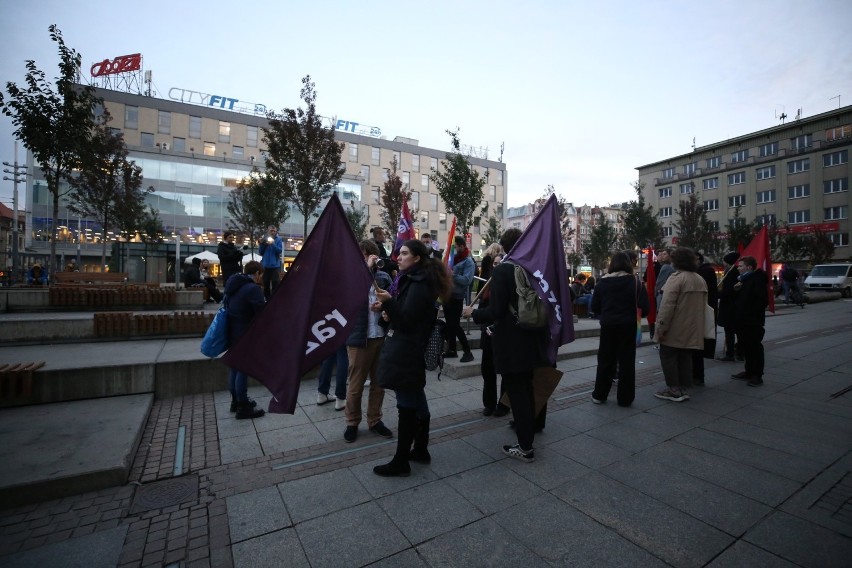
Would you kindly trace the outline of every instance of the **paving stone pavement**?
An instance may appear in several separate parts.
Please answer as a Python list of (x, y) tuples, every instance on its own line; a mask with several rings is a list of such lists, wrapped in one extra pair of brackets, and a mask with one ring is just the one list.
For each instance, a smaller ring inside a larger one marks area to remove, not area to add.
[[(485, 418), (480, 415), (481, 378), (429, 380), (428, 394), (433, 413), (430, 465), (414, 464), (411, 477), (387, 479), (375, 476), (371, 469), (391, 456), (395, 443), (368, 432), (363, 423), (355, 444), (343, 442), (344, 417), (330, 405), (316, 407), (314, 381), (303, 383), (296, 414), (237, 422), (229, 412), (229, 394), (222, 392), (155, 401), (127, 485), (36, 504), (0, 510), (0, 565), (7, 566), (526, 566), (848, 566), (852, 548), (852, 352), (852, 301), (837, 301), (781, 312), (767, 322), (767, 371), (764, 387), (752, 388), (729, 378), (741, 365), (707, 360), (705, 387), (693, 389), (691, 400), (679, 404), (653, 398), (662, 381), (656, 350), (648, 345), (637, 352), (637, 396), (632, 408), (590, 404), (596, 362), (593, 356), (560, 361), (565, 377), (549, 403), (546, 430), (536, 437), (536, 462), (528, 464), (505, 458), (499, 447), (514, 440), (506, 418)], [(139, 505), (142, 487), (178, 501), (149, 510)], [(388, 392), (384, 402), (385, 424), (396, 430), (393, 394)], [(188, 498), (174, 480), (198, 482)], [(181, 457), (175, 455), (180, 427), (187, 437)], [(268, 401), (259, 387), (251, 392), (262, 406)]]

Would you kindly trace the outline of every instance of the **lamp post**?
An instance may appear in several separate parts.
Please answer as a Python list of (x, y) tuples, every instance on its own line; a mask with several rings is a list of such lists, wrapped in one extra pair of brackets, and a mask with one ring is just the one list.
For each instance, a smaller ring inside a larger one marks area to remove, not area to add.
[(24, 164), (18, 165), (18, 146), (16, 141), (14, 148), (14, 163), (3, 162), (5, 172), (13, 177), (4, 176), (2, 180), (13, 181), (13, 222), (12, 259), (13, 263), (12, 270), (12, 282), (15, 282), (19, 273), (19, 250), (18, 246), (19, 236), (18, 195), (18, 183), (26, 183), (27, 166)]

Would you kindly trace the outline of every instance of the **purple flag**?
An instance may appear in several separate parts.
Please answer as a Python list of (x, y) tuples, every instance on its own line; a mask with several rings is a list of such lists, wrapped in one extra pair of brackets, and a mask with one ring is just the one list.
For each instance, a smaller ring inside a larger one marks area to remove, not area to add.
[(334, 193), (290, 268), (265, 307), (252, 323), (249, 329), (221, 359), (226, 365), (246, 373), (266, 386), (273, 395), (268, 412), (294, 414), (301, 377), (343, 345), (350, 334), (358, 310), (364, 307), (372, 279), (338, 198)]
[(507, 256), (509, 260), (525, 269), (531, 284), (542, 301), (551, 307), (548, 314), (550, 341), (547, 351), (549, 362), (555, 365), (557, 351), (560, 346), (572, 342), (575, 338), (572, 307), (567, 274), (567, 270), (560, 226), (557, 200), (554, 193), (549, 199), (521, 236)]

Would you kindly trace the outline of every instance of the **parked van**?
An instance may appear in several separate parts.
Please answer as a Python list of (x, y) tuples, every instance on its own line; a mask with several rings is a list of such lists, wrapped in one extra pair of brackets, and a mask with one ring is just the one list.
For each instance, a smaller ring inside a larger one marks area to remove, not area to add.
[(808, 291), (840, 291), (843, 297), (848, 298), (852, 297), (852, 264), (825, 264), (815, 266), (805, 281), (805, 286)]

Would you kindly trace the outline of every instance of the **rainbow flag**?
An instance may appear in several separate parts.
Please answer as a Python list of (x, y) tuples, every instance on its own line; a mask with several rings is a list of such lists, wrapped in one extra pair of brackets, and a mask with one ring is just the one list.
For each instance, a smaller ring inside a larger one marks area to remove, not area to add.
[(448, 239), (442, 260), (443, 264), (451, 268), (453, 267), (455, 253), (453, 244), (456, 231), (457, 221), (456, 217), (454, 216), (450, 230), (448, 234)]

